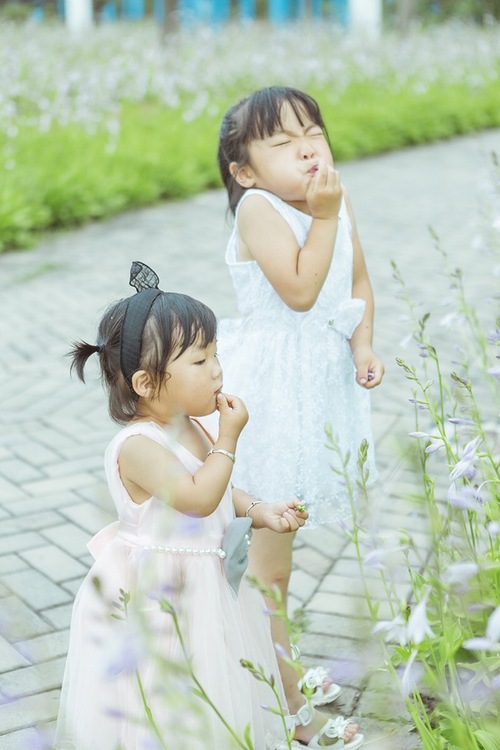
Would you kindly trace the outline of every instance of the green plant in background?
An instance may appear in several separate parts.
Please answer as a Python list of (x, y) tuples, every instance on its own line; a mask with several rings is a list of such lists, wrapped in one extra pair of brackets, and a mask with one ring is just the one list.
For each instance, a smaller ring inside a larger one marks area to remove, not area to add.
[(30, 246), (44, 230), (76, 224), (164, 198), (178, 198), (221, 185), (216, 162), (217, 134), (223, 111), (251, 89), (274, 84), (292, 85), (308, 91), (318, 99), (332, 136), (335, 158), (339, 161), (500, 125), (500, 26), (480, 28), (453, 23), (415, 31), (403, 39), (395, 33), (386, 33), (380, 40), (352, 37), (330, 23), (292, 25), (277, 29), (260, 22), (246, 26), (243, 37), (238, 24), (225, 25), (223, 32), (212, 27), (183, 30), (169, 36), (168, 45), (160, 46), (154, 23), (132, 24), (119, 23), (100, 26), (84, 39), (73, 39), (62, 26), (46, 24), (35, 27), (0, 23), (0, 226), (0, 250)]
[[(404, 300), (408, 303), (412, 321), (412, 336), (419, 352), (420, 364), (416, 366), (402, 359), (396, 360), (412, 386), (411, 402), (415, 413), (415, 430), (409, 434), (419, 445), (413, 452), (419, 511), (429, 517), (430, 549), (423, 548), (411, 529), (401, 529), (389, 546), (372, 535), (356, 511), (354, 525), (348, 533), (355, 546), (360, 565), (379, 568), (392, 619), (380, 620), (378, 604), (365, 577), (364, 589), (377, 634), (382, 637), (386, 668), (400, 685), (410, 716), (421, 738), (424, 750), (494, 750), (500, 746), (500, 435), (498, 427), (500, 316), (495, 322), (496, 328), (487, 336), (483, 335), (475, 309), (467, 302), (463, 277), (441, 248), (444, 270), (455, 299), (453, 314), (456, 332), (461, 334), (450, 376), (427, 332), (429, 313), (420, 314), (395, 263), (392, 267)], [(500, 216), (488, 219), (489, 267), (495, 269), (494, 254), (500, 250)], [(387, 562), (396, 556), (405, 572), (411, 594), (408, 599), (398, 595), (394, 567)], [(495, 213), (500, 205), (500, 172), (496, 156), (494, 160)], [(362, 470), (358, 489), (366, 494), (366, 479)], [(361, 469), (365, 463), (363, 445), (358, 456)], [(330, 435), (332, 449), (338, 450)]]

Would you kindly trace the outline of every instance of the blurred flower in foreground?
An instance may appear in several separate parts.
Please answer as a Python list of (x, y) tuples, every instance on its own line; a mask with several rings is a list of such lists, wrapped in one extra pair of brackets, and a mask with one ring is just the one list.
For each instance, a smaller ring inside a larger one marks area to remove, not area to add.
[(479, 570), (479, 566), (473, 562), (465, 562), (453, 563), (449, 565), (442, 575), (442, 579), (445, 584), (454, 588), (457, 592), (464, 593), (468, 590), (469, 584), (469, 580), (472, 576), (476, 575)]
[(448, 491), (448, 502), (455, 508), (462, 510), (477, 511), (480, 500), (476, 491), (475, 488), (468, 486), (457, 489), (455, 484), (452, 484)]
[(404, 695), (409, 695), (417, 686), (423, 675), (424, 669), (423, 665), (417, 662), (415, 665), (415, 660), (417, 655), (417, 651), (413, 650), (401, 677), (401, 688)]
[(477, 447), (481, 438), (478, 436), (465, 445), (461, 458), (454, 467), (449, 476), (450, 483), (461, 477), (472, 478), (475, 474), (475, 469), (473, 465), (476, 458)]
[(369, 551), (363, 558), (363, 565), (377, 569), (384, 570), (388, 567), (393, 567), (394, 563), (394, 555), (399, 552), (406, 550), (408, 548), (404, 546), (395, 546), (387, 549), (377, 549)]
[(54, 738), (52, 732), (39, 728), (35, 728), (35, 735), (31, 738), (22, 746), (27, 750), (52, 750)]
[(464, 648), (475, 651), (500, 650), (500, 605), (491, 614), (486, 627), (485, 637), (481, 637), (468, 639), (463, 643)]
[(435, 438), (431, 438), (431, 441), (429, 445), (425, 448), (425, 452), (426, 454), (430, 454), (435, 452), (441, 448), (445, 446), (444, 440)]
[(401, 614), (398, 614), (393, 620), (387, 621), (379, 621), (375, 626), (372, 633), (384, 633), (386, 634), (385, 638), (386, 642), (398, 642), (401, 646), (405, 646), (408, 640), (407, 633), (407, 626)]
[(421, 600), (414, 608), (409, 618), (407, 628), (407, 639), (415, 644), (419, 644), (427, 637), (435, 637), (429, 623), (426, 612), (427, 602), (431, 588), (428, 586)]
[(486, 528), (488, 533), (492, 540), (496, 539), (500, 531), (500, 524), (495, 521), (491, 521), (487, 524)]
[(109, 645), (105, 652), (104, 667), (104, 675), (108, 678), (113, 678), (123, 674), (128, 674), (137, 670), (141, 659), (144, 654), (144, 649), (143, 636), (127, 623), (127, 627)]
[(497, 365), (497, 366), (487, 369), (487, 373), (495, 377), (500, 378), (500, 365)]

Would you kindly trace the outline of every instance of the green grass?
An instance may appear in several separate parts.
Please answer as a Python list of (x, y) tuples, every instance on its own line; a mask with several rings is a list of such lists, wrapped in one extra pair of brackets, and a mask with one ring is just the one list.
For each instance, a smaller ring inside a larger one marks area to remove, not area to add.
[[(121, 133), (114, 150), (109, 150), (109, 135), (102, 129), (91, 135), (78, 126), (54, 127), (46, 133), (24, 126), (12, 143), (14, 168), (5, 170), (0, 189), (0, 250), (27, 247), (38, 239), (42, 231), (74, 225), (163, 199), (184, 197), (221, 185), (216, 162), (217, 135), (222, 112), (244, 92), (237, 91), (232, 98), (220, 102), (213, 113), (188, 122), (183, 120), (183, 109), (171, 109), (153, 102), (124, 104), (121, 117)], [(500, 125), (500, 87), (493, 77), (476, 88), (464, 83), (435, 82), (420, 93), (411, 92), (407, 87), (399, 90), (369, 82), (352, 82), (342, 95), (331, 96), (329, 90), (311, 87), (310, 91), (319, 101), (330, 132), (336, 161), (344, 161)]]

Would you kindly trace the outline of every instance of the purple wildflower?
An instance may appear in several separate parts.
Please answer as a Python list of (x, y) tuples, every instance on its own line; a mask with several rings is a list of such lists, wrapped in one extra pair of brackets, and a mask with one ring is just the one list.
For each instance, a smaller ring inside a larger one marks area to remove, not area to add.
[(141, 747), (144, 750), (161, 750), (161, 746), (159, 740), (155, 737), (150, 734), (143, 738), (141, 742)]
[(109, 644), (109, 648), (104, 656), (104, 673), (107, 678), (113, 678), (123, 674), (128, 674), (136, 671), (144, 653), (144, 644), (140, 634), (128, 627)]
[(279, 656), (284, 659), (289, 659), (290, 657), (288, 653), (284, 647), (279, 643), (275, 642), (274, 645), (275, 650), (278, 655)]
[(427, 454), (431, 454), (437, 451), (446, 445), (442, 439), (431, 438), (431, 442), (425, 449), (425, 453)]
[(500, 531), (500, 524), (496, 521), (491, 521), (486, 525), (486, 529), (490, 537), (493, 541), (496, 540), (497, 537)]
[(179, 587), (176, 584), (175, 586), (163, 581), (157, 588), (153, 589), (147, 594), (147, 598), (155, 601), (160, 600), (165, 600), (170, 601), (175, 598), (178, 594)]
[(454, 483), (449, 487), (448, 496), (448, 501), (453, 507), (460, 510), (477, 511), (478, 507), (478, 499), (476, 491), (473, 487), (469, 486), (463, 487), (458, 491)]
[(449, 476), (450, 483), (461, 477), (471, 478), (475, 475), (475, 470), (473, 465), (476, 458), (477, 447), (480, 440), (480, 436), (477, 436), (464, 447), (461, 458), (454, 467)]
[(456, 326), (462, 324), (464, 319), (461, 315), (456, 312), (450, 312), (442, 318), (439, 322), (440, 326), (441, 326), (447, 329), (456, 328)]
[(202, 520), (199, 516), (184, 514), (176, 526), (175, 531), (185, 535), (198, 535), (202, 532), (203, 526)]
[(500, 606), (498, 606), (491, 614), (486, 627), (485, 637), (472, 638), (464, 641), (463, 645), (465, 649), (477, 651), (498, 650), (500, 649)]
[(469, 612), (473, 612), (484, 611), (485, 609), (489, 609), (491, 605), (488, 604), (484, 602), (476, 602), (468, 605), (467, 610)]
[(393, 620), (387, 621), (379, 621), (373, 629), (373, 633), (379, 633), (381, 632), (386, 634), (385, 639), (386, 642), (398, 642), (401, 646), (405, 646), (408, 640), (406, 624), (401, 614), (398, 614)]
[(114, 719), (123, 720), (128, 718), (128, 716), (123, 709), (113, 708), (107, 708), (104, 712), (107, 717)]
[(408, 640), (415, 644), (419, 644), (427, 637), (435, 637), (429, 623), (426, 612), (427, 602), (430, 592), (430, 588), (427, 588), (422, 598), (414, 608), (409, 618), (407, 626), (407, 632)]
[(494, 344), (492, 343), (500, 342), (500, 329), (496, 329), (490, 333), (488, 337), (488, 342)]
[(53, 733), (45, 729), (35, 728), (35, 735), (28, 740), (29, 744), (25, 745), (26, 750), (52, 750), (54, 740)]
[(413, 338), (413, 333), (411, 333), (406, 336), (400, 341), (399, 346), (403, 349), (409, 348), (408, 347), (411, 342)]
[(444, 583), (464, 593), (467, 589), (470, 578), (474, 576), (479, 570), (479, 566), (473, 562), (465, 562), (453, 563), (444, 571), (442, 578)]
[(422, 664), (414, 664), (418, 652), (414, 649), (404, 669), (401, 679), (401, 688), (404, 695), (409, 695), (417, 686), (422, 677), (424, 669)]

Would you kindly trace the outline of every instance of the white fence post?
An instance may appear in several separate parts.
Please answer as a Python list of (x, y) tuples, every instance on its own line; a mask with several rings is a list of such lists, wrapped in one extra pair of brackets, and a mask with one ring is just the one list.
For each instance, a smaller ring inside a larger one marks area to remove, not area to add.
[(349, 11), (350, 27), (353, 32), (359, 32), (373, 36), (379, 36), (382, 29), (382, 0), (349, 0)]
[(91, 29), (93, 25), (93, 13), (92, 0), (65, 0), (65, 19), (66, 25), (70, 31), (77, 33), (82, 33)]

